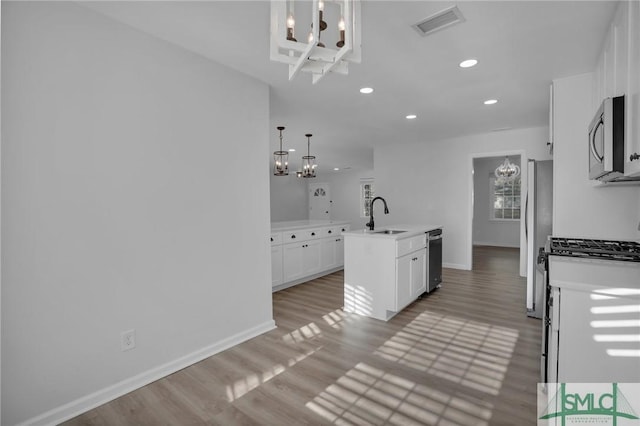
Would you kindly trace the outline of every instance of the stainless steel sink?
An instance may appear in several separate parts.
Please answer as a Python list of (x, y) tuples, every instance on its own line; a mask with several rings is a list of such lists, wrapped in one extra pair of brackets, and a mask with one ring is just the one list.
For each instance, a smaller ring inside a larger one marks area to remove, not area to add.
[(381, 230), (383, 231), (378, 231), (372, 232), (377, 234), (379, 233), (382, 234), (388, 234), (390, 235), (397, 234), (405, 232), (408, 232), (405, 230)]

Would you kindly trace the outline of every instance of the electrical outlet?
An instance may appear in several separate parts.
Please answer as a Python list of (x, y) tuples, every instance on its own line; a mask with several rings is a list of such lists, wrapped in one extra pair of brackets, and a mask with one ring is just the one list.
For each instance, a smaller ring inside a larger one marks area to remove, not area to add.
[(130, 329), (132, 330), (124, 331), (121, 334), (121, 350), (124, 351), (130, 350), (135, 348), (135, 329)]

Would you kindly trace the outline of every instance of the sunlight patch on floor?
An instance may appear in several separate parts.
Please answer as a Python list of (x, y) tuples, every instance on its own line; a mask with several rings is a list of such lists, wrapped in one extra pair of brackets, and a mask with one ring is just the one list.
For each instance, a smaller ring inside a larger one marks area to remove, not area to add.
[(328, 325), (337, 330), (341, 329), (345, 326), (349, 319), (350, 315), (346, 313), (341, 309), (337, 309), (333, 311), (326, 314), (322, 316), (323, 319)]
[[(286, 365), (280, 364), (275, 364), (266, 371), (259, 373), (253, 373), (239, 380), (237, 380), (232, 384), (226, 386), (227, 401), (232, 402), (242, 397), (254, 389), (267, 382), (278, 375), (286, 371), (287, 368), (295, 365), (313, 354), (323, 347), (320, 345), (311, 350), (308, 350), (298, 355), (287, 360)], [(310, 323), (282, 336), (282, 340), (287, 344), (294, 345), (314, 339), (322, 335), (320, 328), (313, 322)]]
[(492, 414), (493, 407), (490, 403), (466, 396), (458, 395), (453, 396), (432, 388), (370, 366), (365, 363), (359, 363), (327, 388), (305, 406), (325, 419), (337, 425), (376, 425), (380, 424), (403, 425), (433, 425), (437, 424), (478, 425), (487, 425)]
[(493, 395), (498, 395), (518, 338), (517, 330), (429, 312), (423, 312), (411, 322), (376, 350), (375, 354), (383, 358), (466, 386)]

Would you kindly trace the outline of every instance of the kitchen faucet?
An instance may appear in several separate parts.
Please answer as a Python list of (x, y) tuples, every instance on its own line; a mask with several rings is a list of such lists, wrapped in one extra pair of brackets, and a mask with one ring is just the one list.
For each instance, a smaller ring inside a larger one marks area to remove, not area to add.
[(368, 226), (370, 231), (374, 231), (374, 204), (376, 200), (381, 199), (384, 204), (384, 214), (389, 214), (389, 212), (386, 201), (381, 197), (376, 197), (371, 201), (370, 208), (370, 222), (369, 222), (365, 225)]

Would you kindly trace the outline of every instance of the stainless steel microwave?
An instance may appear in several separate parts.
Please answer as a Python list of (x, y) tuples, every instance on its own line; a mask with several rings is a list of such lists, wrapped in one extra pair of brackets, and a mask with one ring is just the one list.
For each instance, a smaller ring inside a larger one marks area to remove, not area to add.
[(589, 141), (589, 178), (608, 182), (623, 178), (624, 174), (624, 126), (624, 96), (606, 98), (602, 103), (590, 124), (588, 133)]

